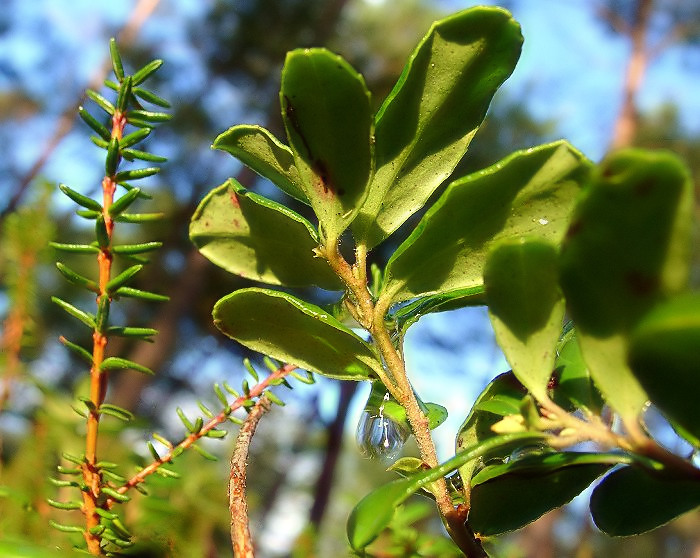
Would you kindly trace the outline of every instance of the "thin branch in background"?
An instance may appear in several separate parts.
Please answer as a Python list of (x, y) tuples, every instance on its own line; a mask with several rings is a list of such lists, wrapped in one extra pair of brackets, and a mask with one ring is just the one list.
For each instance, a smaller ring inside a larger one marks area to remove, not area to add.
[(229, 486), (229, 505), (231, 516), (231, 536), (234, 558), (254, 558), (254, 550), (249, 528), (247, 500), (246, 496), (247, 462), (250, 444), (260, 418), (270, 409), (270, 402), (264, 394), (251, 410), (239, 432), (231, 459)]
[[(73, 128), (78, 107), (84, 103), (86, 97), (84, 92), (78, 102), (68, 107), (59, 117), (55, 132), (49, 139), (37, 159), (27, 172), (21, 177), (14, 193), (6, 206), (0, 213), (0, 220), (18, 207), (29, 186), (39, 173), (61, 142)], [(140, 0), (131, 13), (131, 16), (117, 36), (119, 42), (125, 44), (132, 43), (141, 27), (158, 5), (161, 0)], [(111, 69), (111, 61), (108, 56), (104, 62), (95, 72), (88, 83), (87, 89), (99, 89), (106, 78)]]

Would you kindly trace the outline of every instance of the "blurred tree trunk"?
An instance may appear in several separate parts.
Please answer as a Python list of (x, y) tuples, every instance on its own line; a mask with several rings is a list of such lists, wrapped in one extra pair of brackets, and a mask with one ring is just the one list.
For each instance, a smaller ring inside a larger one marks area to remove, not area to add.
[(613, 13), (607, 15), (609, 22), (615, 28), (631, 39), (631, 51), (627, 66), (623, 88), (623, 97), (622, 106), (614, 126), (611, 144), (611, 150), (631, 145), (635, 138), (638, 125), (638, 116), (636, 106), (636, 97), (640, 88), (650, 60), (650, 52), (646, 45), (649, 23), (653, 5), (653, 0), (639, 0), (636, 4), (631, 25), (621, 27)]

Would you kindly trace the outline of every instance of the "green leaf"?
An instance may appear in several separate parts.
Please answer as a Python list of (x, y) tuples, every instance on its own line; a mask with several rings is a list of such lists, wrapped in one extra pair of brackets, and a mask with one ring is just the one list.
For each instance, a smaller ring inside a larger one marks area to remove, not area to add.
[(161, 67), (163, 60), (157, 59), (150, 62), (132, 75), (131, 79), (132, 85), (135, 86), (139, 85)]
[(56, 297), (51, 297), (51, 300), (72, 316), (76, 318), (90, 328), (95, 328), (96, 324), (94, 316), (77, 308), (71, 304)]
[(476, 286), (420, 297), (406, 304), (400, 306), (394, 311), (388, 315), (388, 320), (393, 320), (398, 331), (403, 333), (422, 316), (430, 313), (448, 311), (470, 306), (485, 305), (483, 286)]
[(582, 155), (565, 142), (560, 141), (512, 154), (489, 168), (452, 182), (444, 193), (428, 211), (408, 239), (401, 244), (387, 264), (381, 298), (388, 298), (394, 303), (418, 296), (481, 287), (484, 262), (493, 241), (504, 238), (525, 236), (541, 238), (558, 244), (568, 224), (568, 216), (579, 189), (579, 183), (587, 173), (589, 165)]
[[(143, 128), (135, 131), (129, 134), (124, 136), (120, 142), (120, 147), (124, 149), (136, 144), (144, 139), (151, 133), (152, 129), (150, 128)], [(109, 140), (109, 138), (106, 139)]]
[(116, 78), (121, 81), (124, 77), (124, 71), (122, 62), (120, 54), (118, 48), (117, 43), (115, 38), (110, 38), (109, 46), (110, 52), (110, 56), (113, 68), (114, 73)]
[(282, 74), (280, 97), (283, 119), (289, 142), (301, 180), (301, 186), (319, 220), (319, 231), (324, 242), (334, 243), (354, 218), (366, 197), (368, 183), (372, 170), (371, 137), (373, 133), (373, 122), (370, 106), (370, 95), (361, 76), (342, 58), (324, 49), (297, 49), (287, 54)]
[(114, 114), (115, 108), (110, 102), (101, 95), (95, 91), (88, 88), (85, 92), (86, 96), (92, 100), (102, 108), (107, 114), (111, 116)]
[(641, 317), (662, 298), (683, 289), (687, 281), (691, 215), (692, 211), (692, 187), (686, 170), (676, 157), (668, 153), (630, 149), (611, 155), (601, 164), (584, 195), (577, 204), (561, 254), (561, 283), (572, 318), (576, 324), (582, 352), (591, 374), (606, 400), (624, 419), (634, 421), (648, 397), (627, 365), (628, 334)]
[(121, 213), (130, 207), (133, 202), (140, 196), (141, 192), (140, 188), (133, 188), (116, 200), (110, 205), (108, 209), (108, 213), (113, 217)]
[(363, 380), (375, 377), (375, 373), (381, 366), (369, 345), (351, 331), (321, 309), (285, 293), (265, 289), (249, 288), (239, 290), (223, 298), (216, 303), (213, 313), (215, 325), (225, 334), (251, 349), (272, 357), (327, 376), (342, 379)]
[(138, 264), (129, 267), (107, 282), (105, 289), (110, 295), (115, 293), (140, 271), (143, 269), (143, 265)]
[(575, 329), (571, 328), (561, 338), (557, 348), (557, 357), (555, 361), (554, 376), (553, 398), (556, 403), (572, 411), (578, 408), (584, 408), (598, 414), (602, 409), (604, 402), (592, 379), (580, 349)]
[(113, 246), (112, 249), (115, 254), (133, 255), (140, 254), (152, 251), (157, 249), (161, 247), (163, 243), (161, 242), (148, 242), (146, 243), (125, 245), (121, 245)]
[(549, 242), (524, 238), (512, 238), (499, 242), (490, 252), (484, 268), (484, 278), (489, 314), (498, 342), (519, 381), (539, 400), (546, 398), (548, 385), (554, 365), (556, 355), (555, 348), (561, 332), (565, 306), (558, 284), (557, 251)]
[(126, 359), (117, 357), (109, 357), (104, 360), (100, 366), (101, 370), (130, 369), (149, 375), (155, 374), (152, 370), (142, 365)]
[(695, 292), (676, 297), (656, 307), (644, 317), (632, 334), (630, 345), (630, 362), (633, 373), (650, 397), (652, 402), (672, 421), (682, 427), (681, 434), (689, 435), (688, 440), (697, 445), (700, 438), (700, 415), (698, 411), (697, 396), (700, 391), (700, 356), (698, 352), (700, 345), (700, 293)]
[(194, 214), (190, 226), (190, 238), (204, 256), (220, 267), (243, 277), (268, 283), (291, 286), (305, 286), (316, 285), (329, 290), (342, 290), (342, 284), (324, 259), (314, 256), (319, 241), (313, 226), (304, 218), (282, 205), (246, 190), (232, 178), (207, 195)]
[(132, 110), (128, 112), (128, 119), (130, 123), (132, 118), (149, 123), (158, 123), (167, 121), (171, 119), (172, 115), (168, 113), (142, 110)]
[(157, 302), (165, 302), (169, 300), (168, 296), (128, 287), (121, 287), (110, 294), (115, 297), (124, 297)]
[(410, 477), (393, 481), (376, 489), (362, 499), (353, 510), (348, 520), (347, 531), (349, 541), (353, 549), (360, 550), (373, 541), (390, 522), (396, 509), (415, 492), (464, 465), (468, 461), (476, 459), (481, 455), (502, 448), (512, 448), (516, 445), (522, 445), (529, 441), (542, 439), (542, 434), (534, 433), (518, 433), (495, 437), (467, 448), (440, 466), (425, 470)]
[(122, 171), (116, 174), (115, 178), (115, 182), (119, 183), (131, 180), (139, 179), (151, 176), (159, 173), (161, 169), (157, 167), (148, 167), (144, 168)]
[(597, 478), (614, 465), (629, 462), (629, 458), (621, 454), (581, 453), (577, 452), (553, 452), (555, 453), (533, 454), (511, 462), (486, 467), (473, 477), (469, 523), (476, 533), (483, 536), (490, 536), (518, 529), (535, 520), (545, 513), (567, 503), (587, 487)]
[(132, 93), (138, 97), (148, 102), (164, 108), (170, 108), (170, 103), (166, 100), (162, 98), (150, 91), (142, 88), (136, 87), (132, 87)]
[(137, 338), (148, 341), (151, 341), (151, 337), (157, 334), (158, 330), (151, 328), (134, 327), (112, 326), (107, 329), (107, 336), (115, 336), (131, 338)]
[(74, 284), (85, 288), (98, 294), (100, 290), (98, 284), (94, 281), (87, 278), (77, 273), (61, 262), (57, 262), (56, 267), (67, 280)]
[(511, 73), (520, 55), (522, 38), (519, 27), (507, 11), (498, 8), (480, 7), (458, 13), (436, 22), (411, 55), (397, 83), (376, 116), (376, 174), (372, 181), (369, 195), (353, 227), (355, 237), (370, 248), (377, 245), (424, 205), (432, 193), (449, 175), (462, 157), (483, 119), (493, 94)]
[(639, 534), (656, 528), (687, 512), (700, 507), (700, 482), (696, 479), (651, 474), (638, 467), (625, 467), (608, 474), (592, 492), (590, 507), (594, 522), (600, 530), (611, 536), (627, 536)]
[(59, 184), (59, 189), (74, 202), (90, 210), (98, 212), (102, 212), (102, 205), (98, 202), (88, 197), (83, 195), (67, 186), (63, 184)]
[(89, 126), (105, 141), (109, 142), (111, 138), (111, 134), (109, 130), (86, 110), (84, 107), (80, 106), (78, 109), (79, 115), (85, 123)]
[(212, 147), (228, 152), (259, 175), (270, 180), (284, 192), (298, 200), (308, 204), (309, 202), (303, 190), (302, 182), (294, 162), (294, 156), (290, 148), (280, 142), (266, 129), (260, 126), (244, 125), (239, 125), (231, 128), (217, 137)]
[[(495, 424), (500, 421), (503, 416), (520, 414), (520, 402), (528, 392), (511, 371), (497, 376), (489, 383), (476, 400), (469, 414), (460, 428), (456, 440), (456, 452), (460, 452), (467, 448), (493, 438), (497, 435), (491, 428)], [(481, 463), (475, 460), (466, 462), (459, 470), (460, 475), (467, 490), (474, 471), (477, 467), (493, 459), (504, 459), (509, 453), (504, 453), (502, 449), (497, 447), (495, 451), (487, 452), (482, 455)]]
[(94, 254), (99, 252), (99, 248), (95, 245), (77, 244), (63, 243), (49, 242), (50, 246), (57, 250), (62, 251), (73, 253), (88, 254)]

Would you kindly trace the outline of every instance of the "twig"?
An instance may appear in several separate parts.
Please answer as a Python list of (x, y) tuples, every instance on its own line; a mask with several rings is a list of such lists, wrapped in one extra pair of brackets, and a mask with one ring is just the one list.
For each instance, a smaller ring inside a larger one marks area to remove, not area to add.
[[(205, 437), (207, 433), (226, 421), (232, 412), (243, 406), (245, 402), (263, 396), (265, 390), (279, 380), (287, 376), (298, 367), (288, 364), (281, 367), (261, 382), (250, 388), (249, 394), (240, 396), (218, 414), (212, 418), (197, 432), (191, 434), (179, 443), (169, 448), (168, 452), (159, 459), (142, 468), (116, 491), (120, 494), (124, 494), (136, 486), (144, 482), (150, 475), (154, 473), (163, 465), (170, 462), (200, 439)], [(106, 507), (111, 508), (116, 502), (112, 497), (106, 501)]]
[(231, 459), (229, 486), (229, 505), (231, 516), (231, 536), (234, 558), (254, 558), (254, 550), (249, 528), (248, 513), (246, 494), (247, 461), (250, 443), (260, 419), (270, 408), (270, 402), (264, 394), (251, 410), (239, 432)]

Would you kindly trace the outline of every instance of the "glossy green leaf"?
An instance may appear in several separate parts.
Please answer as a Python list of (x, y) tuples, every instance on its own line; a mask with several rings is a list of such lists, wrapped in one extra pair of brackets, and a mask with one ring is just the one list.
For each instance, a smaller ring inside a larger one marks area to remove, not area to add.
[(520, 55), (522, 40), (519, 26), (504, 9), (490, 7), (478, 7), (452, 15), (435, 23), (411, 55), (397, 83), (376, 116), (376, 174), (372, 181), (370, 193), (353, 228), (356, 238), (371, 249), (404, 223), (407, 218), (423, 206), (433, 192), (450, 174), (463, 155), (482, 121), (494, 93), (511, 73)]
[(700, 392), (700, 292), (678, 296), (656, 307), (644, 317), (632, 334), (630, 346), (630, 361), (633, 372), (655, 405), (670, 419), (683, 428), (683, 433), (690, 434), (689, 441), (697, 443), (700, 438), (700, 415), (698, 411), (697, 396)]
[(325, 260), (315, 256), (314, 251), (319, 245), (318, 237), (312, 225), (301, 216), (282, 205), (246, 190), (234, 180), (230, 180), (211, 191), (200, 204), (192, 218), (190, 226), (190, 237), (203, 255), (224, 269), (247, 278), (273, 284), (292, 286), (307, 286), (315, 284), (328, 290), (341, 290), (342, 285)]
[(217, 137), (212, 147), (229, 153), (262, 177), (267, 178), (283, 191), (298, 200), (308, 204), (308, 199), (304, 193), (300, 176), (294, 162), (294, 156), (290, 148), (280, 142), (266, 129), (260, 126), (244, 125), (239, 125), (231, 128)]
[(421, 317), (430, 313), (448, 311), (466, 307), (485, 304), (484, 291), (483, 286), (476, 286), (420, 297), (410, 302), (400, 306), (388, 316), (388, 320), (395, 322), (395, 328), (400, 332), (404, 332)]
[(687, 512), (700, 507), (700, 480), (680, 477), (654, 475), (637, 467), (625, 467), (608, 474), (594, 490), (591, 497), (590, 507), (594, 522), (600, 530), (612, 536), (627, 536), (639, 534), (656, 528)]
[(640, 318), (660, 299), (683, 288), (687, 282), (689, 240), (692, 206), (692, 189), (686, 168), (670, 153), (630, 149), (613, 154), (602, 163), (582, 198), (577, 204), (561, 254), (561, 283), (571, 316), (576, 324), (581, 348), (590, 372), (608, 403), (626, 420), (634, 420), (648, 397), (627, 365), (628, 334)]
[(557, 354), (554, 370), (554, 383), (551, 396), (556, 403), (572, 411), (577, 408), (584, 408), (594, 412), (601, 412), (604, 402), (592, 379), (582, 355), (579, 345), (575, 329), (571, 328), (563, 334), (557, 347)]
[(545, 513), (567, 503), (585, 489), (597, 478), (614, 465), (629, 462), (629, 458), (621, 454), (581, 453), (576, 452), (554, 452), (530, 455), (514, 461), (486, 467), (473, 477), (469, 521), (471, 526), (478, 535), (491, 536), (518, 529), (537, 519)]
[[(491, 427), (501, 420), (503, 416), (520, 414), (520, 402), (528, 392), (511, 371), (499, 375), (490, 382), (478, 397), (471, 410), (458, 432), (455, 451), (460, 452), (469, 447), (495, 437), (496, 433), (492, 431)], [(474, 471), (477, 467), (493, 459), (503, 459), (509, 455), (498, 447), (494, 451), (483, 454), (480, 462), (476, 460), (466, 462), (459, 470), (464, 485), (468, 487)]]
[(342, 58), (324, 49), (297, 49), (287, 54), (282, 74), (280, 97), (283, 119), (289, 141), (302, 182), (301, 186), (319, 220), (319, 228), (322, 239), (335, 242), (354, 218), (365, 199), (372, 168), (371, 137), (373, 133), (373, 120), (370, 107), (370, 95), (361, 76)]
[(154, 375), (153, 371), (147, 367), (126, 359), (118, 357), (108, 357), (101, 363), (100, 368), (102, 370), (123, 370), (130, 369), (149, 375)]
[(497, 243), (489, 254), (484, 270), (484, 280), (489, 313), (497, 340), (519, 381), (538, 399), (545, 399), (556, 356), (555, 348), (561, 332), (565, 309), (565, 304), (558, 285), (558, 266), (556, 249), (549, 242), (521, 238), (507, 239)]
[(484, 263), (492, 242), (501, 238), (527, 236), (541, 238), (557, 244), (566, 230), (569, 213), (579, 189), (579, 182), (586, 176), (589, 164), (584, 157), (565, 142), (561, 141), (516, 153), (484, 170), (452, 182), (444, 193), (428, 211), (408, 239), (402, 243), (390, 259), (386, 267), (382, 298), (389, 298), (395, 303), (418, 296), (481, 287)]
[(251, 349), (288, 363), (334, 378), (357, 380), (373, 379), (381, 366), (369, 345), (334, 318), (318, 307), (285, 293), (264, 289), (248, 288), (239, 290), (223, 298), (216, 303), (213, 313), (215, 325), (225, 334)]
[(467, 462), (498, 448), (512, 448), (530, 441), (542, 439), (542, 435), (537, 433), (518, 433), (495, 437), (465, 449), (454, 457), (437, 467), (425, 470), (410, 477), (396, 480), (379, 487), (363, 498), (352, 511), (348, 520), (347, 531), (349, 541), (353, 549), (360, 550), (373, 541), (390, 522), (397, 507), (420, 489), (456, 470)]

